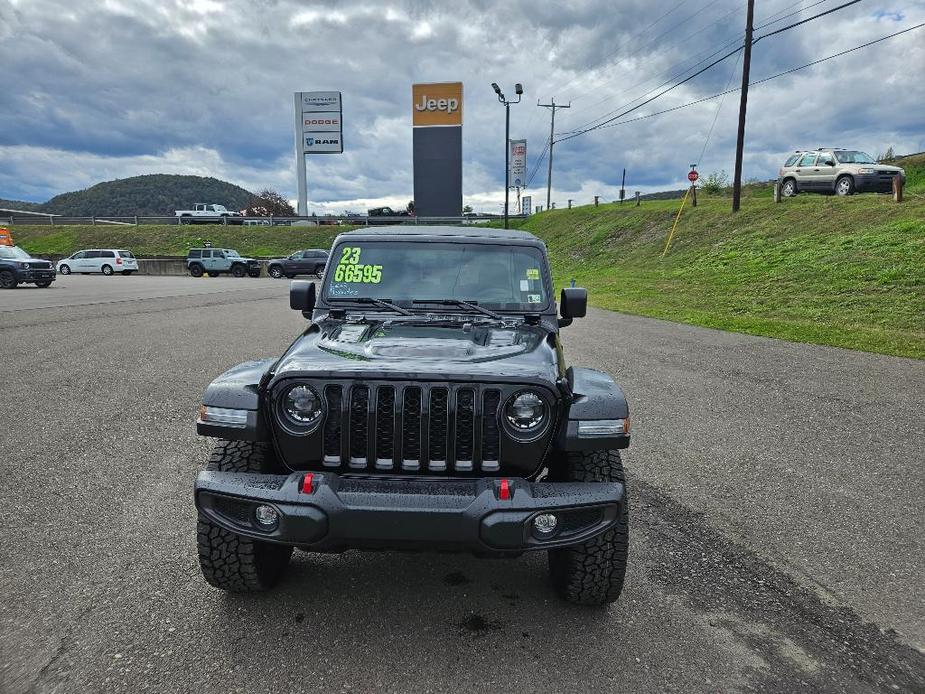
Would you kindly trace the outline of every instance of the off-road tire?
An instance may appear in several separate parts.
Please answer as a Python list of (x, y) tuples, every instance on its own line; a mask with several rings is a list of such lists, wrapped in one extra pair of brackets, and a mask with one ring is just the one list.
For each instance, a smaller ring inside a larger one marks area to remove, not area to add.
[(112, 266), (108, 265), (109, 264), (106, 264), (102, 265), (101, 270), (102, 274), (106, 276), (111, 276), (114, 272)]
[(67, 275), (71, 274), (71, 270), (69, 266), (66, 264), (62, 264), (59, 269), (58, 272), (63, 275)]
[(231, 271), (232, 276), (236, 278), (241, 278), (246, 275), (247, 271), (244, 265), (240, 264), (236, 264), (232, 266)]
[(189, 266), (189, 269), (191, 276), (196, 278), (201, 277), (204, 273), (204, 269), (202, 265), (197, 263), (194, 263)]
[[(585, 605), (603, 605), (617, 600), (623, 587), (628, 555), (628, 506), (625, 496), (621, 516), (615, 526), (583, 544), (549, 551), (549, 571), (553, 586), (560, 597), (570, 602)], [(625, 484), (625, 476), (619, 452), (615, 450), (568, 453), (561, 476), (564, 481), (589, 482), (620, 482)]]
[[(200, 514), (197, 526), (197, 546), (201, 570), (207, 582), (217, 588), (234, 592), (258, 592), (270, 589), (280, 580), (289, 562), (293, 547), (258, 541), (229, 531), (213, 523)], [(211, 453), (206, 470), (233, 472), (277, 472), (278, 468), (272, 448), (266, 443), (220, 440)]]
[(14, 273), (8, 270), (0, 271), (0, 288), (5, 289), (15, 289), (19, 283)]
[(270, 265), (267, 272), (269, 276), (275, 279), (281, 279), (284, 275), (283, 271), (281, 267), (277, 265)]

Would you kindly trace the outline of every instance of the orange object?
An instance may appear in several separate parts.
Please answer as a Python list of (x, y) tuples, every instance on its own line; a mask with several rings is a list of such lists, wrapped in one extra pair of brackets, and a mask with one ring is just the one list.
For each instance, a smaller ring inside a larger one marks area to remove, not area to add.
[(7, 228), (0, 227), (0, 246), (14, 246), (12, 234)]

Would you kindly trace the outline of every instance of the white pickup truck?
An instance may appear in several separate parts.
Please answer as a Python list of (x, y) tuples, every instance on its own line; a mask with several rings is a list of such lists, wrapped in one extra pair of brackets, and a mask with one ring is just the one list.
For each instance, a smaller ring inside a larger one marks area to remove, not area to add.
[(229, 210), (221, 204), (214, 204), (196, 203), (193, 210), (176, 210), (175, 213), (181, 223), (208, 222), (221, 221), (228, 224), (233, 217), (235, 221), (231, 223), (242, 223), (242, 213)]

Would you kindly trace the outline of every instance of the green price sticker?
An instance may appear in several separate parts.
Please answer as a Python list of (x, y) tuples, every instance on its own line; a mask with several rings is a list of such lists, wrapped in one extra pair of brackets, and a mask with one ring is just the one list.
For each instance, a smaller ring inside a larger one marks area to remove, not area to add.
[(530, 268), (526, 270), (526, 276), (528, 280), (538, 280), (540, 277), (538, 268)]
[(360, 264), (361, 249), (357, 247), (343, 247), (341, 258), (335, 270), (334, 279), (337, 282), (356, 283), (377, 284), (381, 282), (382, 274), (382, 265), (366, 265)]

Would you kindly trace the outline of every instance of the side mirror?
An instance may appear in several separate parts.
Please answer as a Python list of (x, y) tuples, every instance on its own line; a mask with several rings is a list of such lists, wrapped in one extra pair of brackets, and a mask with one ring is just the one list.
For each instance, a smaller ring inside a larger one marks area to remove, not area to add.
[(828, 166), (835, 166), (835, 164), (834, 160), (828, 160), (824, 163)]
[(559, 323), (560, 327), (569, 326), (574, 318), (583, 317), (586, 315), (587, 307), (587, 290), (583, 288), (573, 287), (568, 287), (561, 290), (560, 301), (559, 307), (561, 316)]
[(316, 287), (313, 282), (305, 280), (293, 280), (290, 284), (290, 308), (294, 310), (299, 310), (309, 314), (313, 311), (316, 301)]

